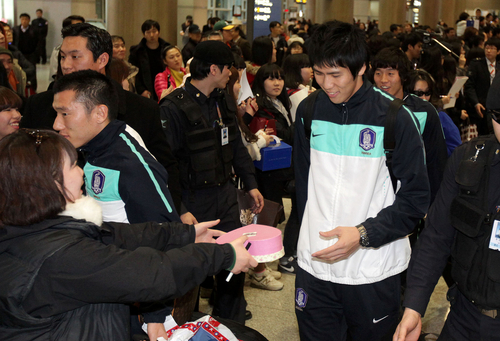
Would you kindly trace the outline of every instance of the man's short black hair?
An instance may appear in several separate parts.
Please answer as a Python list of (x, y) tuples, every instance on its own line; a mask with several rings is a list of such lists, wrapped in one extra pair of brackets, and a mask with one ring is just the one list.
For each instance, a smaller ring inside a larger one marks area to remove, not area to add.
[(281, 23), (277, 21), (272, 21), (269, 25), (270, 30), (279, 25), (281, 25)]
[(408, 45), (411, 45), (413, 48), (416, 44), (421, 43), (423, 43), (423, 39), (421, 35), (417, 33), (412, 33), (405, 36), (402, 42), (402, 46), (401, 47), (404, 52), (406, 52), (408, 49)]
[(148, 19), (142, 24), (141, 29), (141, 30), (143, 34), (147, 31), (154, 27), (155, 28), (159, 31), (160, 31), (160, 26), (158, 22), (150, 19)]
[(403, 86), (405, 83), (408, 79), (408, 75), (411, 70), (411, 64), (407, 56), (401, 49), (393, 47), (388, 47), (383, 49), (373, 58), (372, 63), (372, 72), (374, 72), (378, 69), (382, 69), (391, 68), (398, 71)]
[(496, 47), (499, 52), (500, 50), (500, 39), (496, 38), (491, 38), (487, 40), (484, 45), (485, 47), (488, 46), (492, 46)]
[(43, 13), (43, 10), (39, 8), (39, 9), (36, 10), (36, 12), (40, 12)]
[(390, 31), (394, 33), (395, 32), (398, 30), (399, 25), (397, 24), (391, 24), (390, 27)]
[[(215, 65), (214, 64), (206, 62), (196, 58), (192, 58), (194, 59), (191, 61), (189, 69), (190, 69), (191, 77), (194, 80), (202, 80), (209, 76), (211, 65)], [(217, 65), (221, 72), (224, 70), (224, 65)]]
[(368, 52), (364, 32), (353, 24), (337, 21), (332, 21), (321, 25), (316, 29), (311, 37), (308, 47), (308, 53), (313, 67), (317, 66), (322, 67), (343, 67), (349, 69), (354, 78), (356, 77), (364, 65), (368, 65)]
[[(93, 55), (94, 63), (103, 53), (107, 53), (110, 60), (113, 54), (113, 46), (111, 36), (106, 30), (99, 28), (88, 23), (79, 23), (65, 27), (61, 30), (63, 39), (67, 37), (80, 37), (87, 38), (87, 49), (91, 51)], [(105, 68), (107, 72), (109, 65), (109, 61)]]
[(27, 13), (21, 13), (19, 17), (19, 18), (26, 17), (30, 20), (30, 15)]
[(55, 83), (53, 88), (54, 94), (69, 90), (74, 91), (76, 101), (83, 104), (88, 115), (97, 105), (105, 105), (108, 109), (108, 119), (111, 121), (117, 118), (118, 110), (118, 96), (116, 90), (111, 81), (104, 75), (98, 72), (91, 70), (83, 70), (74, 72), (59, 78)]
[(62, 25), (63, 28), (72, 24), (72, 21), (80, 21), (83, 23), (85, 23), (85, 21), (84, 17), (77, 15), (72, 15), (70, 16), (69, 16), (63, 20)]

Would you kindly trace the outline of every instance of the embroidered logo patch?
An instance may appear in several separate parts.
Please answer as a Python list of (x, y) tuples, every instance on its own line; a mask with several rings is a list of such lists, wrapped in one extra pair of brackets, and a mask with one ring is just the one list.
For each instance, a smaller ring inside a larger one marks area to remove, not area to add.
[(376, 134), (373, 130), (369, 128), (364, 128), (366, 129), (361, 130), (359, 138), (359, 146), (366, 151), (367, 151), (374, 148), (376, 139)]
[(102, 193), (104, 185), (105, 179), (105, 175), (99, 170), (97, 170), (93, 172), (92, 179), (92, 189), (95, 194), (99, 194)]
[(304, 289), (300, 288), (297, 288), (296, 291), (296, 295), (295, 299), (297, 307), (304, 308), (306, 307), (308, 296)]

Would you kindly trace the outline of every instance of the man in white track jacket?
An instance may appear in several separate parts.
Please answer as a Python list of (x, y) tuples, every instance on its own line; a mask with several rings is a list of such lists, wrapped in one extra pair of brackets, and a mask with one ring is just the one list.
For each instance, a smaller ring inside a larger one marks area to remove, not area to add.
[(301, 340), (345, 340), (347, 333), (355, 340), (382, 340), (391, 338), (398, 321), (400, 301), (400, 273), (406, 269), (410, 258), (410, 248), (407, 236), (427, 211), (430, 195), (423, 148), (418, 122), (411, 111), (404, 106), (399, 107), (394, 126), (395, 147), (391, 155), (395, 190), (386, 161), (386, 151), (384, 147), (384, 133), (387, 113), (393, 97), (377, 89), (362, 77), (366, 71), (367, 51), (363, 34), (350, 23), (333, 22), (321, 25), (312, 38), (310, 56), (317, 82), (322, 88), (311, 108), (311, 100), (302, 102), (297, 112), (294, 153), (297, 196), (301, 228), (298, 246), (298, 266), (295, 302)]

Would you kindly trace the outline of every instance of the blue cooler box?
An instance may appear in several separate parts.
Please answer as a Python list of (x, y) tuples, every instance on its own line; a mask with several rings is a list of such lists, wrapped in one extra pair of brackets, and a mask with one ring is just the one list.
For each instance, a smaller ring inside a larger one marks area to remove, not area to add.
[(261, 161), (254, 161), (255, 167), (263, 171), (273, 170), (287, 168), (291, 166), (292, 147), (283, 142), (279, 145), (272, 144), (260, 150), (261, 156)]

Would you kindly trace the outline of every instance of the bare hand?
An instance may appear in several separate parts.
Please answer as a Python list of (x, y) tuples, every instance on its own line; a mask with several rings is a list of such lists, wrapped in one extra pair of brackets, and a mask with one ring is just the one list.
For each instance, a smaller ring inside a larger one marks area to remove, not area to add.
[(268, 135), (275, 135), (275, 132), (273, 128), (265, 128), (264, 132)]
[(166, 89), (163, 90), (161, 95), (160, 100), (164, 98), (166, 96), (172, 92), (173, 92), (174, 88), (173, 85), (170, 85), (170, 87)]
[(197, 219), (189, 212), (186, 212), (180, 216), (182, 223), (190, 225), (193, 225), (198, 223)]
[(168, 339), (168, 336), (163, 324), (161, 323), (148, 323), (147, 326), (147, 333), (150, 340), (155, 340), (155, 341), (160, 337), (164, 337), (162, 338)]
[(479, 103), (475, 105), (476, 112), (477, 112), (480, 118), (483, 118), (484, 116), (482, 112), (482, 110), (485, 110), (485, 107), (480, 103)]
[(261, 212), (264, 206), (264, 199), (262, 195), (258, 189), (253, 189), (248, 192), (248, 193), (253, 199), (254, 200), (254, 204), (252, 207), (252, 209), (253, 213), (257, 214)]
[(151, 93), (147, 90), (146, 90), (140, 95), (147, 98), (151, 98)]
[(222, 231), (209, 229), (209, 228), (214, 226), (218, 224), (220, 221), (219, 219), (217, 220), (199, 223), (195, 225), (194, 225), (196, 232), (196, 236), (195, 243), (215, 243), (215, 241), (214, 237), (217, 237), (222, 235), (226, 233)]
[(233, 247), (235, 251), (236, 255), (236, 261), (234, 266), (231, 272), (235, 274), (239, 274), (241, 272), (247, 272), (250, 267), (257, 267), (258, 263), (250, 254), (245, 248), (244, 244), (248, 238), (248, 237), (244, 235), (230, 243)]
[(393, 341), (417, 341), (420, 337), (422, 325), (421, 317), (419, 313), (409, 308), (405, 308), (404, 314), (402, 319), (398, 326), (394, 335), (393, 336)]
[(468, 115), (466, 110), (461, 110), (461, 120), (465, 120), (470, 116)]
[(257, 112), (259, 108), (256, 98), (248, 98), (246, 102), (247, 108), (246, 112), (252, 116), (254, 116), (256, 112)]
[(442, 102), (444, 105), (449, 103), (450, 101), (450, 96), (444, 96), (442, 97), (441, 98)]
[(265, 137), (266, 143), (266, 147), (270, 145), (270, 143), (274, 141), (274, 140), (273, 136), (267, 135), (263, 135), (264, 139)]
[(329, 239), (334, 237), (338, 237), (338, 241), (333, 245), (322, 250), (316, 252), (312, 254), (312, 256), (323, 260), (330, 261), (335, 261), (345, 259), (349, 257), (352, 253), (359, 249), (360, 245), (359, 242), (360, 238), (360, 234), (357, 228), (352, 226), (350, 227), (340, 226), (332, 230), (325, 232), (320, 232), (320, 236), (324, 238)]

